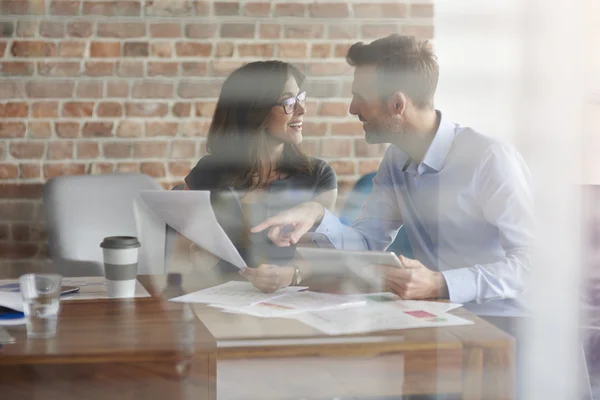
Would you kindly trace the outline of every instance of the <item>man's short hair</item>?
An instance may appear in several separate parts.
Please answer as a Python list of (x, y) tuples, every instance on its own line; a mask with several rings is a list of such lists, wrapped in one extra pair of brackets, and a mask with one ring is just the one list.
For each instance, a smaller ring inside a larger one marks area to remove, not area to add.
[(394, 34), (374, 41), (369, 44), (358, 42), (351, 46), (347, 54), (346, 59), (349, 65), (354, 66), (375, 65), (378, 73), (379, 90), (382, 96), (388, 96), (397, 91), (403, 92), (419, 108), (433, 108), (433, 100), (439, 76), (439, 67), (435, 56), (428, 41), (417, 39), (413, 36), (406, 36)]

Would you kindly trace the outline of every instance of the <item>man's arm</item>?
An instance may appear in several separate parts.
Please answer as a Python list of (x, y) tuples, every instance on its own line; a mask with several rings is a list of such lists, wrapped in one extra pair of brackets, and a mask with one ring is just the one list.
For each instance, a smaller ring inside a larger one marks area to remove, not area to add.
[(533, 197), (530, 173), (525, 163), (515, 150), (499, 144), (488, 149), (477, 172), (476, 179), (477, 198), (481, 206), (484, 217), (498, 229), (501, 244), (505, 251), (505, 257), (497, 262), (472, 266), (443, 272), (448, 288), (450, 300), (460, 303), (471, 301), (480, 303), (497, 299), (514, 298), (525, 292), (526, 275), (530, 270), (534, 239)]

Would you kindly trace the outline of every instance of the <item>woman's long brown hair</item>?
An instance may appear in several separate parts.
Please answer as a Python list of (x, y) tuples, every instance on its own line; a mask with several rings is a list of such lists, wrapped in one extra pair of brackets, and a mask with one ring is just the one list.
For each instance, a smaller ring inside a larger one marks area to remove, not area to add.
[[(278, 101), (290, 76), (295, 78), (299, 88), (303, 84), (305, 77), (299, 70), (287, 63), (279, 61), (261, 61), (247, 64), (236, 70), (227, 78), (222, 87), (221, 92), (209, 130), (207, 141), (207, 151), (214, 156), (224, 172), (220, 184), (248, 190), (263, 187), (272, 171), (265, 171), (266, 166), (270, 166), (267, 125), (271, 109)], [(276, 172), (289, 175), (310, 173), (312, 169), (310, 159), (298, 145), (285, 143), (282, 160), (276, 168)]]

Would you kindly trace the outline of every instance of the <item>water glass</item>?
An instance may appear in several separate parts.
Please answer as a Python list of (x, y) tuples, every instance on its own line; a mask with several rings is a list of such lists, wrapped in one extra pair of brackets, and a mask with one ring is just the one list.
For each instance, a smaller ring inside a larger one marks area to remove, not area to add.
[(24, 311), (26, 319), (27, 334), (29, 338), (50, 338), (56, 336), (57, 324), (57, 320), (60, 304), (60, 294), (62, 277), (57, 274), (27, 274), (20, 277), (20, 285), (24, 306)]

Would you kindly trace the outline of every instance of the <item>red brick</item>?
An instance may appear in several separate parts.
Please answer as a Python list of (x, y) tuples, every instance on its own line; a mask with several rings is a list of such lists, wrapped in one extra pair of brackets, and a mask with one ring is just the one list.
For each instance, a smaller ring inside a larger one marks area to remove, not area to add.
[(369, 144), (363, 139), (356, 139), (354, 144), (355, 150), (355, 157), (379, 157), (383, 156), (387, 148), (387, 144)]
[(115, 62), (107, 62), (91, 61), (85, 63), (85, 71), (86, 75), (91, 76), (97, 77), (104, 76), (113, 76), (115, 69)]
[(86, 38), (91, 36), (94, 27), (93, 23), (84, 21), (75, 21), (77, 22), (72, 22), (67, 25), (67, 32), (71, 37)]
[(205, 62), (185, 62), (181, 64), (182, 72), (182, 76), (206, 76), (208, 72), (208, 64)]
[(76, 138), (80, 136), (81, 128), (79, 122), (55, 122), (55, 128), (57, 136), (64, 138)]
[(368, 174), (370, 173), (375, 172), (379, 169), (380, 161), (381, 160), (361, 160), (359, 163), (359, 174), (362, 175)]
[(123, 55), (126, 57), (149, 57), (149, 42), (132, 42), (130, 43), (125, 43), (123, 49)]
[(134, 121), (121, 121), (118, 127), (117, 132), (117, 136), (122, 137), (140, 137), (144, 136), (144, 124), (140, 122)]
[(60, 45), (58, 54), (62, 57), (75, 58), (82, 58), (85, 56), (86, 44), (85, 42), (61, 42)]
[(86, 164), (78, 163), (53, 163), (51, 164), (45, 164), (43, 168), (44, 172), (44, 176), (47, 180), (58, 176), (71, 175), (81, 175), (85, 174)]
[(313, 3), (309, 5), (310, 17), (317, 18), (345, 18), (349, 17), (349, 12), (347, 3)]
[(7, 157), (7, 153), (8, 143), (4, 142), (0, 142), (0, 161), (5, 160)]
[(90, 1), (83, 1), (82, 15), (107, 16), (115, 16), (115, 2), (113, 1), (106, 2)]
[(179, 42), (176, 45), (176, 52), (177, 56), (184, 57), (209, 57), (212, 52), (212, 44), (208, 43)]
[(19, 102), (11, 102), (9, 103), (0, 103), (0, 118), (24, 118), (28, 116), (29, 111), (29, 107), (27, 103)]
[(80, 0), (53, 0), (50, 4), (50, 12), (52, 15), (69, 16), (75, 16), (79, 15), (79, 11), (81, 2)]
[(331, 44), (327, 43), (314, 43), (312, 44), (311, 53), (311, 57), (314, 58), (329, 58), (331, 54)]
[(22, 242), (25, 241), (29, 241), (30, 232), (29, 225), (25, 223), (13, 223), (12, 226), (12, 237), (14, 241), (18, 241)]
[(182, 123), (181, 130), (181, 136), (191, 137), (196, 136), (207, 136), (210, 123), (209, 121), (204, 121), (193, 120), (186, 122)]
[(307, 39), (316, 39), (324, 37), (324, 26), (321, 24), (290, 24), (285, 26), (284, 33), (284, 38)]
[(24, 137), (26, 132), (26, 128), (23, 122), (0, 122), (0, 138), (13, 138)]
[(150, 122), (146, 124), (146, 136), (151, 137), (155, 137), (164, 136), (168, 137), (176, 136), (178, 132), (179, 128), (179, 124), (176, 122), (166, 122), (161, 121), (157, 122)]
[(177, 23), (152, 23), (150, 26), (150, 33), (153, 38), (177, 38), (181, 37), (182, 33), (181, 24)]
[(136, 142), (134, 145), (134, 158), (164, 158), (167, 153), (168, 142), (164, 141), (149, 141), (147, 142)]
[(346, 79), (342, 81), (341, 82), (341, 90), (340, 97), (349, 98), (353, 97), (352, 96), (352, 80), (350, 79)]
[(15, 25), (13, 21), (0, 21), (0, 37), (3, 38), (8, 38), (12, 37), (15, 33)]
[(31, 76), (34, 74), (35, 66), (33, 62), (11, 61), (5, 62), (0, 62), (0, 76)]
[(304, 136), (325, 136), (327, 132), (327, 123), (319, 123), (308, 121), (304, 121), (303, 124), (303, 129), (302, 131)]
[(78, 141), (76, 149), (78, 159), (94, 159), (99, 157), (100, 153), (100, 147), (98, 142), (94, 141)]
[(79, 62), (38, 62), (38, 74), (42, 76), (61, 77), (78, 77), (81, 73), (81, 66)]
[(130, 162), (126, 163), (119, 163), (117, 167), (118, 172), (123, 173), (139, 173), (140, 171), (140, 167), (138, 163), (133, 162)]
[(191, 109), (191, 104), (189, 103), (175, 103), (172, 109), (172, 114), (177, 117), (182, 118), (186, 118), (190, 117)]
[(14, 142), (10, 144), (10, 153), (14, 158), (21, 159), (40, 159), (44, 156), (45, 145), (44, 143), (34, 142)]
[(107, 142), (103, 144), (103, 153), (105, 158), (112, 159), (119, 159), (130, 158), (132, 153), (133, 146), (131, 142), (122, 142)]
[(222, 60), (211, 61), (211, 71), (213, 76), (222, 76), (224, 77), (230, 75), (231, 73), (242, 65), (242, 63), (238, 61)]
[(352, 155), (352, 141), (349, 139), (328, 139), (322, 139), (321, 146), (321, 150), (320, 155), (326, 157), (348, 157)]
[(410, 15), (411, 17), (422, 18), (433, 18), (434, 16), (434, 5), (432, 4), (420, 4), (416, 3), (410, 5)]
[(91, 117), (93, 114), (94, 102), (68, 102), (63, 104), (62, 116), (70, 118), (84, 118)]
[(115, 102), (103, 102), (97, 105), (97, 116), (100, 117), (112, 118), (121, 117), (123, 114), (123, 108), (121, 103)]
[(0, 15), (8, 15), (12, 14), (21, 15), (32, 14), (36, 15), (44, 14), (45, 8), (45, 0), (0, 0)]
[(301, 3), (284, 3), (280, 4), (275, 4), (275, 17), (306, 17), (306, 5)]
[(332, 135), (351, 136), (359, 136), (364, 134), (363, 126), (362, 122), (358, 121), (352, 121), (354, 122), (332, 123)]
[(0, 163), (0, 179), (15, 179), (19, 177), (19, 171), (17, 165), (13, 164), (10, 164)]
[(169, 157), (176, 159), (187, 159), (196, 157), (196, 141), (192, 140), (182, 140), (176, 141), (171, 142), (171, 147)]
[(74, 146), (73, 142), (55, 141), (48, 144), (48, 152), (47, 159), (52, 160), (59, 160), (74, 159)]
[(126, 1), (120, 0), (116, 2), (116, 9), (115, 14), (118, 16), (141, 16), (141, 10), (142, 6), (140, 0), (130, 1)]
[(83, 137), (108, 137), (113, 136), (113, 131), (112, 133), (114, 123), (110, 122), (85, 122), (83, 129)]
[(94, 175), (107, 174), (113, 173), (115, 168), (115, 166), (111, 163), (104, 162), (101, 162), (97, 163), (92, 163), (90, 173)]
[(178, 63), (174, 62), (148, 62), (148, 76), (177, 76), (179, 67)]
[(253, 2), (245, 4), (243, 10), (243, 15), (250, 17), (266, 17), (270, 16), (270, 12), (271, 4), (265, 1), (266, 2)]
[(14, 41), (11, 47), (11, 54), (16, 57), (54, 57), (57, 55), (57, 51), (56, 44), (51, 42), (37, 41)]
[(76, 96), (79, 98), (101, 98), (103, 95), (103, 83), (100, 81), (78, 81), (76, 92)]
[(344, 58), (345, 58), (351, 45), (352, 44), (337, 44), (335, 47), (335, 57)]
[(203, 81), (199, 82), (193, 81), (182, 81), (178, 87), (178, 95), (183, 98), (187, 99), (194, 98), (207, 98), (218, 97), (219, 95), (222, 84), (220, 81)]
[(27, 20), (25, 21), (17, 21), (17, 36), (31, 38), (36, 36), (39, 29), (39, 23), (36, 21)]
[(379, 19), (388, 18), (403, 18), (406, 14), (406, 8), (405, 4), (399, 3), (384, 3), (380, 4), (374, 3), (367, 3), (363, 4), (354, 4), (354, 18), (375, 18)]
[(115, 57), (121, 57), (121, 42), (91, 42), (90, 47), (90, 57), (94, 58)]
[(143, 173), (155, 178), (166, 177), (166, 172), (165, 168), (164, 163), (160, 162), (144, 162), (146, 163), (141, 163), (140, 170)]
[(0, 241), (9, 241), (10, 237), (10, 225), (8, 224), (0, 224)]
[(349, 115), (349, 104), (342, 102), (323, 102), (319, 110), (319, 115), (323, 116), (344, 117)]
[(320, 150), (320, 139), (318, 140), (304, 140), (301, 144), (301, 148), (308, 154), (314, 156), (319, 154)]
[(208, 1), (198, 0), (194, 0), (194, 6), (195, 12), (197, 16), (208, 16), (210, 11), (210, 9)]
[(333, 169), (336, 173), (338, 175), (354, 175), (355, 173), (355, 163), (352, 161), (330, 161), (329, 164)]
[(215, 57), (219, 58), (220, 57), (233, 57), (234, 47), (233, 43), (229, 42), (218, 42), (215, 51)]
[(196, 39), (203, 39), (214, 38), (217, 31), (218, 25), (213, 23), (190, 23), (185, 26), (185, 36), (189, 38)]
[(286, 58), (303, 58), (307, 57), (308, 43), (299, 43), (287, 42), (285, 43), (281, 43), (277, 46), (279, 46), (279, 57)]
[(194, 1), (190, 0), (150, 0), (146, 1), (145, 14), (147, 16), (155, 16), (178, 17), (193, 16), (195, 10), (197, 12), (202, 10), (202, 3), (194, 8)]
[(430, 25), (406, 25), (402, 27), (402, 34), (407, 35), (411, 35), (415, 36), (420, 39), (432, 39), (434, 36), (434, 27)]
[(281, 37), (281, 33), (282, 29), (280, 24), (261, 23), (259, 27), (259, 37), (262, 39), (277, 39)]
[(173, 83), (169, 82), (158, 82), (147, 81), (143, 82), (138, 82), (134, 83), (133, 90), (133, 97), (136, 98), (154, 99), (161, 98), (172, 98), (174, 95), (174, 87)]
[(354, 24), (330, 24), (329, 27), (328, 34), (330, 39), (352, 39), (356, 38), (359, 31), (358, 25)]
[(254, 38), (256, 28), (255, 24), (247, 23), (222, 23), (220, 32), (222, 38)]
[(274, 56), (274, 50), (275, 46), (272, 44), (238, 44), (238, 55), (241, 57), (269, 58)]
[(141, 61), (137, 61), (127, 60), (125, 61), (119, 61), (117, 69), (117, 75), (121, 77), (144, 77), (144, 63)]
[(135, 38), (144, 37), (146, 34), (146, 27), (144, 23), (130, 22), (112, 22), (108, 23), (99, 23), (97, 29), (97, 34), (99, 37), (114, 38)]
[(110, 81), (106, 83), (106, 96), (116, 98), (125, 98), (129, 96), (130, 90), (130, 86), (128, 81)]
[(173, 57), (173, 47), (171, 43), (151, 43), (150, 48), (150, 55), (154, 57), (168, 58)]
[(310, 74), (314, 76), (338, 76), (351, 75), (352, 69), (347, 63), (343, 62), (322, 62), (318, 63), (310, 63)]
[(310, 116), (311, 117), (317, 115), (318, 106), (318, 102), (317, 101), (308, 99), (306, 102), (304, 107), (306, 111), (306, 115)]
[(58, 102), (39, 102), (37, 103), (33, 103), (31, 107), (32, 111), (32, 118), (58, 118)]
[(14, 260), (18, 260), (27, 259), (35, 257), (38, 251), (38, 245), (34, 243), (22, 242), (0, 242), (0, 253), (4, 259)]
[(40, 178), (41, 176), (41, 165), (37, 163), (23, 163), (19, 165), (20, 173), (20, 178), (25, 179), (31, 179)]
[(370, 38), (375, 39), (387, 36), (391, 34), (399, 33), (399, 26), (394, 24), (368, 24), (362, 26), (362, 36), (365, 38)]
[(0, 57), (4, 57), (6, 50), (7, 46), (7, 42), (0, 41)]
[(142, 103), (126, 103), (126, 116), (131, 117), (165, 117), (168, 113), (168, 105), (165, 103), (149, 103), (146, 102)]
[(50, 138), (52, 135), (52, 126), (50, 122), (29, 122), (28, 125), (29, 137), (34, 138)]
[(234, 16), (239, 15), (239, 2), (214, 2), (214, 14), (217, 16)]
[(335, 81), (318, 80), (309, 80), (306, 84), (306, 91), (310, 94), (311, 98), (326, 98), (337, 97), (339, 93), (339, 83)]
[(42, 21), (40, 24), (40, 34), (42, 37), (53, 38), (61, 38), (65, 36), (66, 30), (65, 24), (63, 22), (53, 21)]
[(196, 116), (212, 118), (213, 115), (216, 108), (216, 103), (214, 102), (198, 102), (197, 104), (196, 102), (195, 110)]
[(14, 81), (0, 81), (0, 99), (20, 98), (24, 98), (24, 87), (22, 82)]
[(169, 174), (172, 176), (179, 177), (184, 177), (188, 175), (192, 167), (190, 162), (188, 161), (180, 161), (176, 162), (170, 162), (168, 165), (169, 170)]

